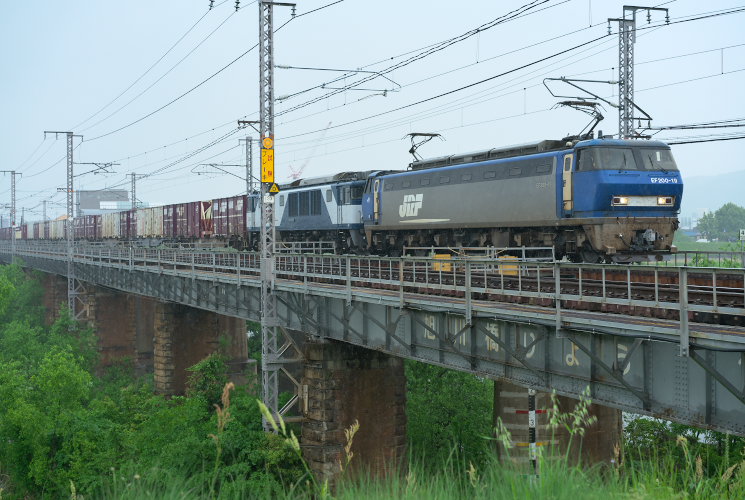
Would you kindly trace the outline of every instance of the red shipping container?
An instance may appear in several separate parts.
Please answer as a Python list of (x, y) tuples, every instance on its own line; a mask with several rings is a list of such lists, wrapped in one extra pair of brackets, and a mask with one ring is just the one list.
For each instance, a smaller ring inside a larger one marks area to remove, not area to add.
[(84, 217), (78, 217), (73, 219), (74, 231), (73, 230), (74, 239), (79, 240), (85, 238), (85, 234)]
[(200, 230), (200, 237), (210, 237), (214, 232), (213, 209), (213, 204), (211, 200), (199, 202)]
[(176, 221), (177, 205), (167, 205), (162, 207), (163, 209), (163, 233), (165, 237), (170, 238), (174, 238), (177, 234), (177, 226)]
[(212, 211), (213, 225), (213, 234), (217, 237), (227, 237), (230, 235), (229, 231), (228, 208), (228, 198), (213, 199)]
[(43, 238), (46, 239), (50, 239), (50, 221), (44, 221), (43, 226)]
[(42, 223), (36, 222), (34, 223), (33, 224), (33, 238), (36, 239), (40, 239), (42, 232), (40, 231)]
[(244, 237), (246, 232), (246, 218), (247, 210), (246, 195), (231, 197), (228, 203), (228, 219), (229, 235), (234, 236)]
[(180, 203), (175, 205), (174, 204), (175, 213), (174, 217), (175, 223), (175, 230), (174, 237), (179, 238), (189, 238), (188, 223), (188, 203)]

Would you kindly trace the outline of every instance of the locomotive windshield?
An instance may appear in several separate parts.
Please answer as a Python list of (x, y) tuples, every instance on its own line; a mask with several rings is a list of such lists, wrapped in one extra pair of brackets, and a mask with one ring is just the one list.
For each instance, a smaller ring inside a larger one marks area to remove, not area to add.
[(674, 170), (678, 170), (670, 150), (647, 148), (640, 148), (639, 153), (642, 159), (644, 166), (647, 170), (663, 170), (667, 171)]
[(640, 170), (663, 171), (678, 171), (670, 150), (666, 149), (647, 147), (624, 148), (620, 147), (598, 147), (580, 150), (577, 171), (606, 170)]

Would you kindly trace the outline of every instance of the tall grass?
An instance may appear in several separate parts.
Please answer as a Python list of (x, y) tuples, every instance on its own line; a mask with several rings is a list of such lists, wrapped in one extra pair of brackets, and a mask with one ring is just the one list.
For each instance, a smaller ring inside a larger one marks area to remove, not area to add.
[[(335, 488), (326, 481), (318, 481), (302, 457), (299, 441), (279, 415), (274, 415), (259, 401), (261, 413), (288, 448), (301, 460), (305, 473), (293, 483), (282, 486), (279, 482), (248, 481), (245, 476), (225, 474), (216, 489), (217, 469), (206, 472), (211, 479), (178, 476), (169, 471), (155, 468), (139, 472), (135, 463), (120, 471), (114, 471), (94, 497), (106, 499), (137, 499), (144, 498), (177, 499), (190, 498), (251, 499), (255, 498), (367, 500), (388, 499), (487, 499), (492, 500), (521, 498), (561, 500), (694, 498), (699, 499), (745, 499), (745, 453), (733, 462), (720, 463), (712, 475), (709, 466), (683, 435), (679, 436), (672, 450), (661, 447), (662, 453), (636, 457), (628, 456), (626, 462), (616, 461), (614, 466), (579, 467), (572, 464), (569, 451), (575, 436), (581, 436), (586, 428), (595, 423), (587, 410), (591, 400), (584, 393), (573, 411), (560, 413), (554, 397), (550, 417), (550, 427), (569, 432), (568, 445), (562, 449), (549, 449), (537, 455), (539, 474), (531, 473), (527, 461), (501, 460), (496, 449), (476, 465), (455, 448), (444, 462), (435, 467), (423, 456), (411, 461), (398, 473), (391, 473), (384, 477), (374, 476), (358, 465), (354, 472), (348, 473), (350, 462), (364, 457), (354, 457), (351, 450), (355, 433), (364, 431), (356, 421), (346, 432), (345, 457), (339, 462)], [(218, 416), (217, 434), (211, 436), (216, 448), (217, 466), (221, 452), (220, 439), (230, 421), (230, 392), (233, 384), (227, 384), (223, 394), (222, 407), (215, 405)], [(510, 436), (506, 429), (498, 425), (494, 444), (501, 443), (509, 455)], [(71, 483), (71, 498), (77, 499), (75, 485)]]

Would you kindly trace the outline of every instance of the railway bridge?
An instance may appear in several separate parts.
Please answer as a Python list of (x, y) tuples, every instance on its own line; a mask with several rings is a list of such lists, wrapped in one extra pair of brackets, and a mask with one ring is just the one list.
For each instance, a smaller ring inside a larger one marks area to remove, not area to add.
[[(279, 326), (286, 340), (278, 358), (265, 362), (264, 369), (282, 372), (293, 395), (282, 413), (302, 421), (302, 445), (314, 471), (332, 478), (344, 443), (344, 428), (357, 418), (363, 427), (354, 444), (372, 467), (383, 469), (405, 454), (405, 384), (402, 359), (407, 358), (495, 379), (495, 416), (502, 417), (518, 446), (536, 441), (536, 432), (527, 429), (548, 393), (555, 391), (565, 403), (589, 393), (599, 424), (585, 436), (584, 454), (592, 460), (609, 460), (620, 433), (621, 410), (745, 436), (745, 269), (571, 264), (562, 262), (507, 261), (475, 257), (448, 261), (421, 257), (389, 258), (306, 253), (275, 255), (274, 289), (278, 300)], [(134, 358), (142, 371), (154, 370), (156, 390), (166, 394), (183, 391), (186, 368), (223, 344), (237, 364), (246, 361), (245, 320), (258, 321), (260, 305), (259, 254), (239, 252), (77, 245), (72, 256), (75, 276), (81, 283), (77, 309), (98, 327), (103, 360), (125, 355)], [(46, 272), (48, 301), (53, 304), (65, 301), (68, 254), (64, 245), (22, 242), (14, 247), (0, 243), (0, 258), (8, 263), (13, 250), (24, 266)], [(545, 414), (538, 414), (538, 440), (545, 437)]]

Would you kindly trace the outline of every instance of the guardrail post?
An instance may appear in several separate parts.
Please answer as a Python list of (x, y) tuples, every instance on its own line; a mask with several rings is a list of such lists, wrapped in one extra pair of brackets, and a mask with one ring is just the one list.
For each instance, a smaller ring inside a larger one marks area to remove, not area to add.
[(562, 332), (562, 320), (561, 297), (560, 267), (558, 263), (554, 261), (553, 268), (555, 283), (555, 332), (557, 337), (561, 338), (565, 336)]
[(161, 250), (159, 249), (157, 249), (157, 260), (158, 270), (159, 274), (162, 274), (162, 259)]
[(399, 260), (399, 300), (400, 308), (403, 309), (404, 305), (404, 260), (402, 256)]
[(236, 256), (236, 262), (237, 282), (237, 286), (240, 287), (241, 285), (241, 273), (240, 268), (241, 270), (240, 261), (241, 254), (237, 252)]
[(679, 314), (680, 332), (680, 357), (689, 357), (689, 349), (690, 341), (689, 336), (688, 313), (688, 275), (686, 266), (679, 269), (679, 302), (680, 310)]
[(351, 257), (345, 255), (346, 273), (346, 302), (348, 306), (352, 304), (351, 280)]
[(472, 289), (471, 262), (467, 260), (465, 263), (465, 294), (466, 316), (465, 320), (467, 325), (472, 325)]
[(304, 288), (304, 292), (306, 295), (309, 291), (308, 286), (308, 255), (304, 255), (301, 257), (303, 261), (303, 276)]
[(131, 272), (133, 269), (133, 248), (130, 246), (128, 250), (129, 250), (129, 266)]

